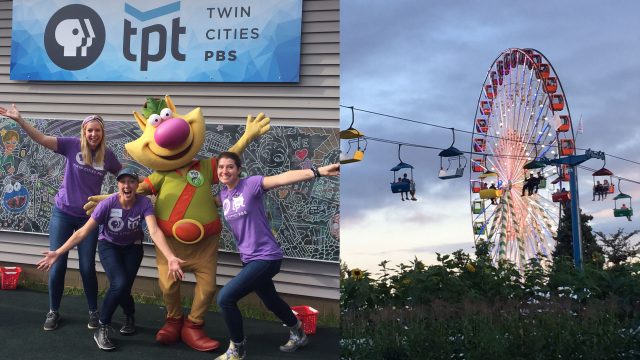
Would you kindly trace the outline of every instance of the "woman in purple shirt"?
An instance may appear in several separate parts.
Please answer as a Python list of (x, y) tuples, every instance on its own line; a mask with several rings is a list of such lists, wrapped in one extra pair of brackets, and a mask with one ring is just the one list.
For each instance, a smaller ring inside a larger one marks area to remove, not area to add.
[(39, 269), (47, 270), (71, 249), (82, 242), (94, 231), (98, 229), (98, 225), (103, 225), (100, 232), (98, 244), (98, 252), (110, 284), (105, 296), (100, 316), (98, 328), (94, 334), (94, 339), (100, 349), (109, 351), (116, 349), (109, 336), (109, 330), (113, 314), (119, 305), (123, 308), (125, 318), (119, 333), (129, 336), (135, 332), (134, 312), (135, 307), (131, 289), (143, 257), (142, 241), (144, 237), (142, 221), (146, 222), (152, 240), (168, 260), (169, 270), (168, 275), (176, 280), (184, 278), (180, 265), (183, 261), (175, 256), (169, 247), (162, 232), (158, 227), (151, 202), (147, 197), (135, 194), (138, 187), (138, 176), (131, 168), (125, 168), (117, 175), (118, 193), (111, 195), (97, 205), (91, 216), (84, 226), (77, 231), (57, 250), (44, 252), (45, 257), (37, 263)]
[[(100, 194), (103, 181), (107, 171), (116, 175), (122, 166), (112, 151), (107, 148), (102, 117), (95, 115), (87, 116), (82, 123), (80, 138), (66, 137), (56, 137), (45, 135), (23, 119), (17, 107), (13, 104), (10, 109), (0, 108), (0, 115), (13, 119), (36, 142), (44, 147), (62, 155), (66, 158), (64, 178), (56, 196), (49, 227), (50, 250), (56, 250), (77, 230), (87, 222), (88, 218), (83, 207), (90, 195)], [(88, 305), (89, 315), (88, 329), (98, 328), (97, 294), (98, 288), (95, 267), (95, 257), (98, 233), (97, 229), (86, 236), (87, 240), (78, 246), (79, 268)], [(49, 273), (48, 285), (50, 308), (43, 326), (44, 330), (56, 330), (60, 319), (59, 310), (64, 288), (64, 282), (67, 265), (67, 255), (65, 254)]]
[(268, 309), (281, 319), (289, 327), (290, 335), (288, 342), (280, 347), (281, 351), (292, 352), (308, 343), (308, 339), (288, 304), (278, 295), (272, 278), (279, 272), (283, 253), (270, 228), (263, 204), (263, 196), (266, 191), (274, 188), (324, 176), (339, 176), (339, 164), (332, 164), (318, 168), (314, 167), (304, 170), (293, 170), (274, 176), (252, 176), (243, 179), (239, 178), (241, 161), (237, 154), (230, 152), (223, 152), (218, 156), (217, 171), (219, 181), (223, 186), (218, 199), (218, 206), (223, 209), (224, 217), (234, 235), (243, 266), (242, 271), (220, 290), (217, 301), (231, 336), (230, 345), (226, 353), (218, 357), (219, 360), (245, 359), (245, 339), (243, 331), (242, 317), (237, 305), (240, 299), (252, 292), (257, 294)]

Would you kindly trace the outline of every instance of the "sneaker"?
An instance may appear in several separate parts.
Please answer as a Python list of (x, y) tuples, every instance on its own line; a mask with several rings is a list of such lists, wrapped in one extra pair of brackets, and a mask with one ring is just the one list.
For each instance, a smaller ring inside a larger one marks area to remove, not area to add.
[(289, 339), (285, 345), (280, 346), (280, 350), (284, 352), (294, 352), (299, 348), (308, 345), (308, 338), (302, 329), (302, 325), (300, 321), (290, 329), (290, 335)]
[(98, 311), (97, 310), (95, 311), (89, 311), (89, 320), (87, 325), (88, 329), (97, 329), (99, 326), (99, 318), (100, 316)]
[(98, 328), (94, 334), (94, 339), (96, 343), (101, 350), (110, 351), (114, 350), (115, 346), (112, 342), (109, 337), (109, 333), (110, 329), (109, 325), (99, 324)]
[(43, 328), (45, 331), (49, 331), (54, 330), (58, 327), (58, 323), (60, 319), (60, 314), (56, 311), (51, 310), (47, 313), (45, 322)]
[(135, 333), (136, 332), (135, 323), (135, 319), (133, 315), (129, 316), (125, 315), (125, 317), (121, 328), (119, 332), (124, 335), (131, 335)]
[(225, 353), (216, 358), (216, 360), (241, 360), (245, 358), (246, 354), (245, 349), (246, 339), (239, 343), (235, 343), (231, 341), (228, 349)]

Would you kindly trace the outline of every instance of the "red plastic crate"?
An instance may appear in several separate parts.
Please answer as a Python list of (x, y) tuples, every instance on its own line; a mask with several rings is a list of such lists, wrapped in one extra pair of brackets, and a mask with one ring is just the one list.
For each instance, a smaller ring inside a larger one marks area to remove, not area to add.
[(9, 290), (16, 289), (19, 277), (22, 270), (20, 267), (0, 267), (1, 283), (1, 289), (5, 290)]
[(319, 311), (309, 306), (303, 305), (301, 306), (296, 306), (290, 307), (298, 319), (301, 321), (304, 332), (308, 335), (316, 334), (317, 319)]

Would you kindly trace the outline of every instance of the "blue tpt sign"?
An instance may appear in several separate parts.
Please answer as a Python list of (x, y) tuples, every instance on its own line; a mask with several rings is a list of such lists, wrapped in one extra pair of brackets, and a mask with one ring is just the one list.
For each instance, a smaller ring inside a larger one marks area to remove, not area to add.
[(261, 0), (243, 2), (241, 6), (234, 0), (170, 1), (87, 1), (77, 5), (70, 0), (14, 0), (13, 9), (11, 68), (10, 79), (15, 80), (80, 81), (127, 81), (217, 82), (299, 82), (302, 0)]

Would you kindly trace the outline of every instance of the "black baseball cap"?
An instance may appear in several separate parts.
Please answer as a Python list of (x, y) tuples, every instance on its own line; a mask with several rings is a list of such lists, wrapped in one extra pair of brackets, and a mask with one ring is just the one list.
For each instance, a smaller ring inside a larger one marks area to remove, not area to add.
[(134, 168), (128, 167), (126, 167), (121, 169), (116, 178), (118, 182), (119, 181), (120, 181), (122, 177), (127, 176), (129, 176), (133, 178), (134, 178), (137, 182), (139, 178), (137, 173)]

